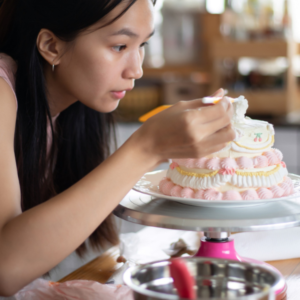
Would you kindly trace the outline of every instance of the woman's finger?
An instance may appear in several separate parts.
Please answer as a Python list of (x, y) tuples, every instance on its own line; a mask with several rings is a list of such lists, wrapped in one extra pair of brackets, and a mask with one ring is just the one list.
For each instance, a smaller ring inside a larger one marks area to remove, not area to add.
[[(231, 132), (223, 132), (222, 134), (219, 132), (207, 137), (196, 145), (182, 149), (182, 151), (181, 156), (177, 154), (176, 158), (189, 158), (191, 157), (196, 158), (200, 158), (220, 151), (225, 148), (232, 139), (233, 135), (235, 138), (235, 134)], [(230, 131), (229, 128), (228, 131)]]
[(209, 96), (212, 97), (224, 97), (225, 96), (225, 92), (223, 88), (221, 88), (219, 89), (211, 95)]
[[(197, 109), (201, 107), (205, 107), (214, 106), (209, 104), (204, 104), (202, 101), (202, 99), (193, 99), (195, 100), (181, 101), (175, 105), (174, 106), (180, 107), (186, 110), (191, 109)], [(225, 93), (223, 89), (222, 88), (218, 90), (213, 94), (209, 97), (224, 97)]]
[(204, 149), (203, 148), (199, 150), (199, 152), (194, 155), (195, 157), (199, 158), (204, 157), (213, 153), (219, 152), (220, 151), (226, 147), (227, 143), (222, 143), (224, 144), (219, 143), (221, 144), (213, 145), (209, 146)]
[(201, 132), (199, 131), (196, 138), (199, 140), (204, 140), (209, 137), (213, 136), (217, 133), (221, 131), (225, 128), (231, 125), (227, 118), (221, 118), (223, 119), (214, 120), (216, 121), (206, 124), (202, 125)]
[(214, 105), (204, 107), (199, 109), (199, 116), (200, 114), (204, 124), (205, 123), (211, 122), (213, 121), (221, 118), (225, 116), (228, 116), (231, 120), (233, 113), (233, 108), (232, 104), (228, 99), (224, 98), (221, 101)]
[(223, 98), (222, 100), (215, 104), (211, 105), (207, 105), (200, 107), (198, 107), (198, 110), (202, 113), (202, 117), (205, 119), (211, 120), (218, 118), (221, 115), (216, 115), (216, 113), (224, 113), (230, 110), (233, 112), (232, 109), (232, 104), (227, 98)]
[(202, 140), (202, 144), (201, 146), (205, 148), (210, 148), (215, 145), (222, 145), (227, 144), (227, 143), (232, 141), (236, 138), (236, 134), (231, 125), (229, 125), (214, 133), (210, 135), (208, 135)]
[(185, 111), (186, 122), (198, 128), (204, 124), (208, 124), (208, 128), (211, 123), (216, 121), (220, 121), (218, 126), (221, 126), (218, 128), (214, 128), (212, 132), (210, 129), (210, 133), (214, 132), (228, 125), (231, 121), (232, 116), (233, 112), (232, 105), (228, 100), (224, 99), (217, 104), (212, 106), (203, 107), (197, 110), (191, 110)]

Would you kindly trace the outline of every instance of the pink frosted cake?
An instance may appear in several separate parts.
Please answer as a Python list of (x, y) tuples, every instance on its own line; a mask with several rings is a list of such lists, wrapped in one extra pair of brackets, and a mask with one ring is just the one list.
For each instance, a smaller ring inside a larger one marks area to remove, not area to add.
[(245, 200), (278, 198), (292, 194), (294, 190), (292, 181), (289, 177), (285, 163), (282, 161), (283, 155), (278, 149), (272, 148), (274, 143), (274, 129), (272, 125), (266, 122), (258, 120), (253, 120), (245, 116), (248, 105), (248, 101), (244, 99), (233, 104), (234, 106), (234, 114), (232, 122), (237, 138), (220, 151), (209, 156), (198, 159), (173, 159), (167, 172), (167, 176), (160, 182), (159, 187), (160, 192), (169, 196), (210, 200)]

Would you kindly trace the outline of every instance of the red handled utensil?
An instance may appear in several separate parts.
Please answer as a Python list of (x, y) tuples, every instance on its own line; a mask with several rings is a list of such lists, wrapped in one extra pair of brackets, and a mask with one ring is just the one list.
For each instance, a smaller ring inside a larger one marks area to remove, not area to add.
[(171, 277), (173, 278), (173, 282), (174, 286), (177, 290), (178, 294), (181, 298), (190, 299), (196, 299), (196, 294), (194, 289), (195, 283), (195, 281), (188, 269), (187, 266), (183, 260), (179, 258), (176, 258), (171, 260), (171, 264), (169, 266)]

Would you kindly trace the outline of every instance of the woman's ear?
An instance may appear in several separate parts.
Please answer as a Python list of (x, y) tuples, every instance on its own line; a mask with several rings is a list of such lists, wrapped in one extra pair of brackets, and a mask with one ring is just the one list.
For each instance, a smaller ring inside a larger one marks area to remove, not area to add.
[(36, 43), (37, 44), (37, 48), (39, 52), (42, 56), (51, 66), (53, 65), (57, 65), (60, 63), (60, 59), (62, 55), (65, 42), (64, 42), (58, 38), (57, 38), (55, 34), (49, 30), (45, 29), (41, 29), (38, 35)]

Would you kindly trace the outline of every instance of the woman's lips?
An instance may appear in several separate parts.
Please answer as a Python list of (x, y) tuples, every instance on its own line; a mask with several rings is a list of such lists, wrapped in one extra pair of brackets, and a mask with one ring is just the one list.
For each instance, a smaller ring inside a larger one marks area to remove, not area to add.
[(125, 95), (126, 93), (125, 89), (124, 91), (113, 91), (111, 92), (114, 97), (114, 98), (118, 99), (122, 99)]

